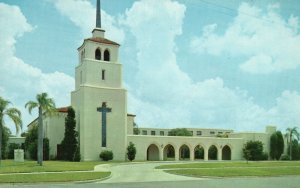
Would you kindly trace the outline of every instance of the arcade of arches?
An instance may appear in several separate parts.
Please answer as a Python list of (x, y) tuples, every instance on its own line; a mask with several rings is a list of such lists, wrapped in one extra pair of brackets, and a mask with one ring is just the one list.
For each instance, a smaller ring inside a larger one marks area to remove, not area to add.
[(155, 144), (150, 144), (148, 147), (146, 152), (147, 156), (147, 160), (152, 161), (157, 161), (162, 160), (166, 161), (177, 160), (206, 160), (204, 161), (211, 160), (231, 160), (231, 156), (232, 150), (230, 146), (228, 145), (221, 146), (217, 147), (216, 145), (210, 145), (209, 147), (205, 147), (199, 144), (194, 147), (188, 146), (187, 144), (183, 144), (179, 147), (178, 148), (172, 145), (173, 144), (168, 144), (164, 147), (163, 145), (159, 146)]

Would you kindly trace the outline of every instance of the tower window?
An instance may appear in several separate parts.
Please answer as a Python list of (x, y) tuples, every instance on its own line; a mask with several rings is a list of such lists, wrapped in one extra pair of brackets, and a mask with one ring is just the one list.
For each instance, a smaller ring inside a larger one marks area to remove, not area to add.
[(105, 80), (105, 70), (102, 70), (102, 80)]
[(95, 52), (95, 59), (97, 60), (101, 60), (101, 51), (98, 47)]
[(110, 61), (110, 54), (107, 48), (104, 52), (104, 61)]
[(81, 63), (83, 61), (84, 55), (84, 51), (82, 51), (81, 54)]

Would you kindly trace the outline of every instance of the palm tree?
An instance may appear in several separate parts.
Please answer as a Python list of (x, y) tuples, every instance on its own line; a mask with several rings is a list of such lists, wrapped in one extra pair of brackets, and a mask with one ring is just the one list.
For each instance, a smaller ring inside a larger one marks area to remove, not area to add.
[(50, 115), (50, 116), (56, 113), (56, 109), (54, 100), (52, 98), (48, 98), (48, 94), (46, 93), (40, 93), (42, 94), (37, 94), (36, 99), (38, 101), (30, 101), (25, 104), (25, 108), (28, 108), (29, 113), (31, 114), (32, 110), (33, 109), (38, 108), (39, 115), (38, 116), (38, 159), (37, 163), (41, 166), (44, 164), (42, 164), (43, 160), (43, 120), (44, 114), (46, 115)]
[(286, 131), (287, 131), (286, 135), (289, 140), (290, 156), (290, 160), (292, 160), (292, 142), (295, 138), (298, 142), (300, 138), (300, 135), (298, 131), (297, 130), (298, 127), (294, 127), (292, 128), (287, 128)]
[(22, 127), (21, 113), (18, 109), (14, 108), (8, 108), (9, 104), (11, 104), (10, 101), (6, 100), (1, 97), (0, 98), (0, 162), (2, 158), (2, 134), (4, 123), (4, 117), (6, 116), (10, 118), (14, 123), (16, 128), (16, 133), (17, 135)]

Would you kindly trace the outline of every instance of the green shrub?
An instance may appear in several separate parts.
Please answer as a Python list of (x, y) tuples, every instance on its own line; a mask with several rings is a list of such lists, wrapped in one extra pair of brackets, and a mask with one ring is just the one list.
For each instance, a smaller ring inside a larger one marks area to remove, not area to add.
[(289, 155), (285, 154), (282, 154), (280, 158), (280, 160), (285, 160), (283, 161), (287, 160), (291, 160), (290, 159)]
[(80, 150), (80, 146), (78, 144), (75, 152), (73, 161), (78, 162), (81, 160)]
[(263, 143), (260, 141), (249, 141), (244, 145), (243, 152), (244, 157), (247, 161), (250, 160), (254, 161), (263, 160), (267, 160), (268, 158), (268, 154), (264, 153), (263, 152)]
[[(25, 152), (28, 152), (29, 154), (30, 159), (37, 160), (37, 156), (38, 138), (38, 134), (37, 132), (38, 130), (37, 126), (33, 126), (28, 132), (26, 135), (25, 144)], [(43, 155), (44, 159), (42, 160), (49, 160), (49, 151), (50, 149), (49, 144), (49, 140), (48, 138), (44, 138), (43, 141)]]
[(113, 159), (113, 152), (108, 150), (105, 150), (101, 152), (99, 156), (103, 161), (108, 161)]
[(293, 140), (288, 146), (288, 153), (290, 153), (290, 145), (292, 150), (291, 157), (292, 155), (292, 160), (300, 160), (300, 146), (297, 140)]
[(187, 130), (186, 128), (175, 128), (177, 129), (172, 129), (168, 132), (168, 136), (192, 136), (192, 132)]
[(7, 156), (8, 159), (14, 159), (14, 151), (15, 149), (19, 149), (20, 148), (20, 144), (12, 143), (10, 143), (8, 147), (8, 151)]
[(262, 153), (260, 161), (261, 160), (268, 160), (268, 153)]
[(49, 153), (50, 149), (49, 144), (49, 139), (47, 138), (43, 138), (43, 160), (49, 160), (50, 156)]
[(136, 151), (136, 149), (133, 143), (131, 142), (130, 142), (127, 148), (127, 152), (128, 160), (132, 161), (133, 160), (135, 159)]
[(2, 129), (2, 145), (1, 149), (2, 153), (1, 152), (2, 156), (2, 159), (6, 159), (7, 157), (7, 146), (9, 138), (9, 137), (11, 134), (11, 132), (7, 127), (3, 126)]

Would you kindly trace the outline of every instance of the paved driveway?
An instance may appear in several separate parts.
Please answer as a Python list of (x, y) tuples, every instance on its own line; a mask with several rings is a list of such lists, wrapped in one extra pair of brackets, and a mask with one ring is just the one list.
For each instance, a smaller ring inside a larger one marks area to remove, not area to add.
[(195, 178), (183, 176), (174, 175), (163, 172), (163, 170), (159, 169), (155, 169), (155, 167), (167, 163), (159, 163), (155, 162), (157, 163), (129, 163), (118, 165), (114, 165), (110, 167), (103, 165), (105, 166), (100, 165), (95, 167), (95, 170), (103, 171), (104, 170), (111, 171), (112, 173), (112, 177), (106, 180), (101, 182), (102, 183), (110, 183), (131, 182), (147, 182), (168, 181), (181, 181), (190, 180), (188, 181), (195, 180), (203, 180), (207, 178)]

